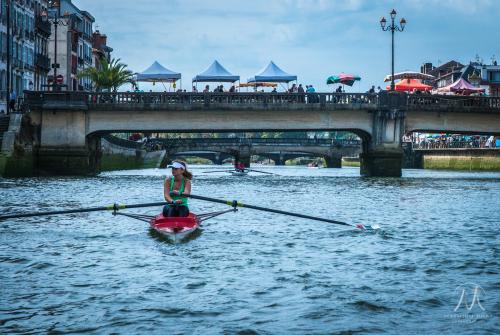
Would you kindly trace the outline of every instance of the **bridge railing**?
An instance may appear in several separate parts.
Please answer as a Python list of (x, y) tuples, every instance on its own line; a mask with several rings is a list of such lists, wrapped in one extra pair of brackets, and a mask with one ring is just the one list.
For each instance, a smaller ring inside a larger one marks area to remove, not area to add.
[(463, 141), (454, 141), (450, 142), (448, 141), (434, 140), (417, 143), (412, 143), (412, 148), (415, 150), (443, 149), (459, 149), (480, 148), (495, 149), (492, 143), (490, 144), (485, 140), (481, 140), (473, 139), (475, 140)]
[(251, 105), (259, 104), (268, 105), (309, 104), (367, 104), (377, 105), (379, 97), (375, 94), (355, 93), (306, 93), (302, 94), (296, 93), (225, 93), (208, 93), (178, 92), (174, 93), (166, 92), (132, 92), (98, 93), (93, 92), (91, 93), (86, 93), (86, 100), (89, 105), (124, 104), (161, 104), (165, 105), (180, 104), (185, 104), (190, 105), (195, 104), (204, 105), (217, 104), (240, 105), (244, 104)]
[(295, 138), (291, 139), (287, 138), (270, 138), (268, 139), (262, 138), (184, 138), (179, 139), (173, 138), (155, 138), (150, 140), (147, 142), (156, 143), (160, 143), (166, 146), (195, 145), (203, 146), (218, 145), (248, 145), (291, 146), (320, 146), (343, 147), (349, 147), (362, 145), (360, 140), (348, 140), (326, 139), (301, 139)]
[(413, 94), (408, 96), (408, 109), (429, 109), (444, 110), (451, 109), (458, 110), (456, 109), (471, 110), (478, 109), (483, 111), (486, 110), (500, 110), (500, 97), (463, 96), (432, 95), (417, 95)]
[(467, 111), (500, 112), (500, 97), (453, 96), (416, 94), (397, 95), (390, 92), (382, 92), (378, 94), (358, 93), (272, 93), (250, 92), (224, 93), (172, 92), (113, 92), (109, 93), (95, 92), (45, 92), (25, 91), (26, 97), (26, 105), (33, 108), (56, 109), (112, 109), (130, 106), (134, 109), (207, 108), (211, 106), (226, 108), (259, 109), (267, 109), (276, 106), (280, 108), (323, 108), (327, 106), (335, 107), (356, 106), (369, 109), (384, 108), (405, 108), (409, 110), (436, 111)]

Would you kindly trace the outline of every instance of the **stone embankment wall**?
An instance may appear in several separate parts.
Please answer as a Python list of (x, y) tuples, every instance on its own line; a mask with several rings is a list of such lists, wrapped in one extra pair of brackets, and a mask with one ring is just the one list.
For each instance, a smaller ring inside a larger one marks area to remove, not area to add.
[(468, 170), (473, 171), (500, 171), (500, 149), (474, 149), (452, 150), (446, 150), (423, 154), (422, 160), (423, 168), (432, 169)]
[(30, 118), (20, 113), (11, 113), (8, 128), (3, 134), (2, 144), (0, 149), (0, 176), (8, 178), (11, 177), (28, 177), (34, 175), (34, 167), (36, 163), (34, 152), (35, 131), (30, 125)]
[(139, 148), (126, 147), (114, 142), (112, 137), (107, 136), (101, 139), (101, 148), (102, 152), (101, 161), (101, 171), (125, 170), (130, 169), (153, 168), (158, 167), (163, 155), (163, 151), (147, 152), (146, 150)]
[(493, 149), (483, 148), (474, 148), (472, 149), (440, 149), (418, 150), (411, 151), (405, 150), (405, 168), (443, 169), (448, 170), (481, 171), (500, 171), (500, 148)]

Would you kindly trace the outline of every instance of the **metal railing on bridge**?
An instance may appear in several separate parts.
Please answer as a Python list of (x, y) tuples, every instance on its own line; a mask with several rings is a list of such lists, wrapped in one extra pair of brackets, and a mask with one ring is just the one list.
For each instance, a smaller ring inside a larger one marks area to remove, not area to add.
[(147, 142), (160, 143), (167, 146), (194, 145), (200, 146), (223, 145), (248, 145), (271, 146), (317, 146), (340, 147), (357, 147), (361, 145), (361, 140), (341, 139), (337, 139), (291, 138), (153, 138)]
[(445, 110), (461, 110), (459, 109), (468, 110), (472, 109), (491, 110), (495, 110), (500, 111), (500, 97), (469, 96), (432, 95), (418, 94), (408, 95), (408, 109)]
[(481, 148), (486, 149), (500, 149), (500, 147), (495, 147), (493, 143), (491, 144), (484, 140), (457, 141), (450, 141), (452, 142), (446, 141), (436, 140), (434, 141), (423, 141), (419, 143), (412, 143), (412, 148), (415, 150), (421, 150), (444, 149), (477, 149)]
[(240, 92), (234, 93), (225, 92), (221, 93), (212, 92), (208, 93), (188, 92), (120, 92), (103, 93), (99, 92), (44, 92), (26, 91), (26, 104), (30, 107), (52, 109), (62, 108), (73, 109), (102, 109), (111, 110), (125, 107), (133, 109), (166, 109), (175, 108), (184, 109), (189, 108), (198, 109), (214, 107), (249, 109), (287, 108), (292, 109), (306, 108), (345, 107), (373, 109), (382, 108), (433, 111), (467, 111), (500, 112), (500, 97), (457, 96), (394, 93), (390, 92), (382, 92), (377, 94), (361, 93), (262, 93), (258, 92), (244, 93)]
[(197, 104), (201, 105), (212, 104), (266, 104), (277, 105), (294, 103), (307, 104), (351, 104), (355, 103), (376, 105), (378, 101), (376, 94), (349, 93), (306, 93), (302, 94), (294, 93), (202, 93), (183, 92), (173, 93), (166, 92), (162, 93), (146, 92), (119, 92), (117, 93), (88, 93), (85, 100), (89, 105), (112, 104)]

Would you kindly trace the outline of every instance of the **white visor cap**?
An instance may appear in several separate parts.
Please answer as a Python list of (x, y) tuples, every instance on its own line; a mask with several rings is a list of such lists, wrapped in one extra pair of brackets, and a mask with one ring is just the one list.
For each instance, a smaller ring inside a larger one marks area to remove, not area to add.
[(179, 162), (175, 161), (170, 165), (168, 165), (168, 168), (174, 168), (181, 169), (185, 170), (185, 166)]

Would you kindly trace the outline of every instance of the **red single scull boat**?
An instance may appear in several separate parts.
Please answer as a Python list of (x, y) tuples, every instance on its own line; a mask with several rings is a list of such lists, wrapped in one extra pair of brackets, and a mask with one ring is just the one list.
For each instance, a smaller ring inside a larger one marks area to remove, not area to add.
[(127, 213), (114, 211), (113, 215), (120, 215), (129, 217), (149, 223), (151, 228), (174, 243), (180, 242), (197, 230), (203, 221), (207, 220), (226, 213), (238, 211), (234, 205), (232, 209), (214, 212), (199, 214), (189, 213), (188, 217), (165, 217), (161, 214), (153, 216), (149, 215), (131, 213)]
[(150, 224), (151, 228), (160, 234), (173, 241), (173, 242), (177, 242), (182, 240), (195, 231), (199, 228), (201, 221), (197, 215), (191, 213), (186, 217), (165, 217), (161, 214), (156, 216), (151, 219)]

